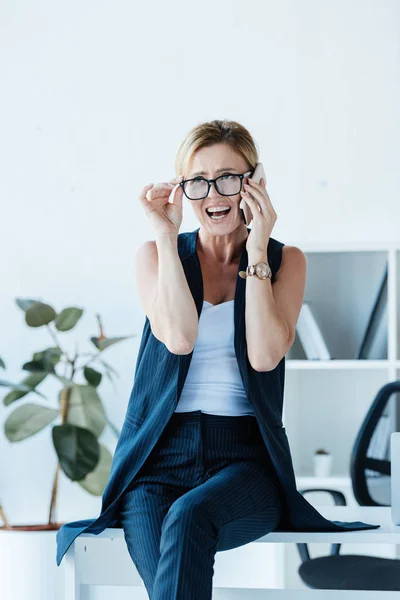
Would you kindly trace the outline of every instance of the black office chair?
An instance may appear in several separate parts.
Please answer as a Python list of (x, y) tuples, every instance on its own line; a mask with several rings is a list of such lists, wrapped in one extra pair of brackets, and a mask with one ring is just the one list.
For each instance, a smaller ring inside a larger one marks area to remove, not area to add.
[[(378, 392), (362, 424), (352, 449), (350, 468), (353, 493), (358, 503), (363, 506), (390, 506), (390, 475), (391, 471), (390, 454), (390, 437), (391, 431), (389, 415), (385, 412), (390, 396), (400, 391), (400, 381), (394, 381), (383, 386)], [(331, 544), (331, 555), (311, 559), (306, 542), (297, 544), (302, 562), (298, 570), (301, 579), (309, 587), (315, 589), (394, 591), (400, 591), (400, 560), (380, 557), (357, 555), (340, 555), (341, 544)], [(298, 491), (303, 494), (311, 492), (326, 492), (332, 494), (335, 505), (346, 505), (346, 499), (342, 492), (328, 489), (312, 488)], [(375, 499), (367, 482), (386, 483), (386, 500), (382, 495), (382, 485), (374, 488)]]

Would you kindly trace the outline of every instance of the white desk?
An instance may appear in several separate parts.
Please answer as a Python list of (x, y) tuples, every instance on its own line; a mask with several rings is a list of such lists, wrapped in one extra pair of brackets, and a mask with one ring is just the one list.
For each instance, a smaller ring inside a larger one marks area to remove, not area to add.
[[(109, 528), (97, 535), (86, 533), (81, 534), (70, 547), (63, 560), (66, 579), (66, 600), (83, 600), (81, 593), (83, 585), (126, 586), (135, 586), (143, 590), (144, 585), (128, 553), (122, 529)], [(392, 524), (390, 507), (377, 507), (321, 506), (317, 508), (327, 519), (346, 521), (362, 521), (373, 524), (380, 524), (381, 528), (358, 531), (315, 533), (289, 532), (272, 532), (251, 543), (297, 543), (301, 542), (320, 543), (379, 543), (400, 544), (400, 527)], [(377, 600), (398, 597), (398, 592), (343, 591), (337, 590), (292, 590), (278, 589), (230, 588), (228, 586), (223, 588), (213, 587), (213, 600), (281, 600), (290, 598), (294, 600), (306, 600), (311, 597), (315, 600), (329, 600), (333, 598), (344, 600), (350, 599)]]
[(325, 542), (334, 543), (383, 543), (400, 544), (400, 526), (393, 525), (391, 518), (391, 507), (335, 506), (318, 506), (318, 511), (325, 517), (331, 520), (348, 521), (362, 521), (368, 523), (381, 525), (380, 528), (357, 531), (305, 533), (297, 532), (272, 532), (261, 538), (252, 543), (263, 542), (293, 542), (297, 543), (306, 542), (321, 543)]

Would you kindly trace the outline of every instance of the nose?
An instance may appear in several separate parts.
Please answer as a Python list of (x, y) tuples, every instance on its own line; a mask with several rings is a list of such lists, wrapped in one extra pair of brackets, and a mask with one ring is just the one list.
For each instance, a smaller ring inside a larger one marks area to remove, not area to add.
[(214, 197), (220, 197), (220, 195), (217, 190), (215, 186), (215, 182), (211, 182), (210, 185), (210, 190), (208, 196), (209, 197), (213, 198)]

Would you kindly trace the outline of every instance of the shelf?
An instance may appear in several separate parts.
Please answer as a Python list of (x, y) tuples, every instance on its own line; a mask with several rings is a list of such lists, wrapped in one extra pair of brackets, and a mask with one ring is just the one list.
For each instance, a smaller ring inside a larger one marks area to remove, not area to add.
[(371, 368), (371, 364), (382, 362), (387, 365), (387, 361), (340, 361), (342, 368), (338, 367), (331, 361), (324, 361), (325, 368), (321, 367), (322, 360), (313, 368), (314, 361), (304, 361), (308, 368), (287, 371), (285, 386), (285, 397), (283, 413), (283, 420), (291, 449), (295, 473), (313, 475), (314, 452), (319, 448), (323, 448), (332, 454), (332, 474), (349, 474), (349, 462), (353, 445), (362, 422), (373, 400), (380, 389), (393, 377), (397, 370), (381, 367)]
[(367, 252), (384, 251), (388, 252), (392, 251), (400, 251), (400, 246), (398, 242), (394, 241), (368, 242), (370, 241), (349, 242), (351, 241), (335, 243), (337, 242), (330, 242), (321, 244), (320, 242), (315, 243), (302, 240), (292, 240), (290, 245), (298, 245), (304, 251), (312, 253), (331, 252)]
[(311, 475), (301, 476), (296, 476), (296, 483), (298, 488), (317, 488), (315, 487), (323, 488), (325, 487), (335, 489), (339, 489), (352, 487), (351, 479), (349, 475), (333, 475), (326, 477), (319, 477)]
[(312, 370), (317, 369), (345, 369), (354, 370), (365, 369), (369, 370), (374, 369), (387, 369), (391, 367), (399, 368), (400, 364), (400, 361), (376, 360), (319, 360), (297, 359), (286, 359), (285, 362), (286, 369), (293, 370), (301, 370), (308, 369)]

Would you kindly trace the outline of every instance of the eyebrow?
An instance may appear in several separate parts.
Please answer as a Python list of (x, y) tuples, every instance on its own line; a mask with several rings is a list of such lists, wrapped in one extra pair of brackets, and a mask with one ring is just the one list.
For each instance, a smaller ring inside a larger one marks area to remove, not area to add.
[[(223, 168), (217, 169), (216, 172), (217, 173), (228, 171), (232, 171), (236, 172), (237, 169), (229, 167), (225, 167)], [(200, 171), (192, 174), (190, 177), (191, 178), (195, 177), (199, 175), (206, 175), (206, 172), (204, 171)]]

